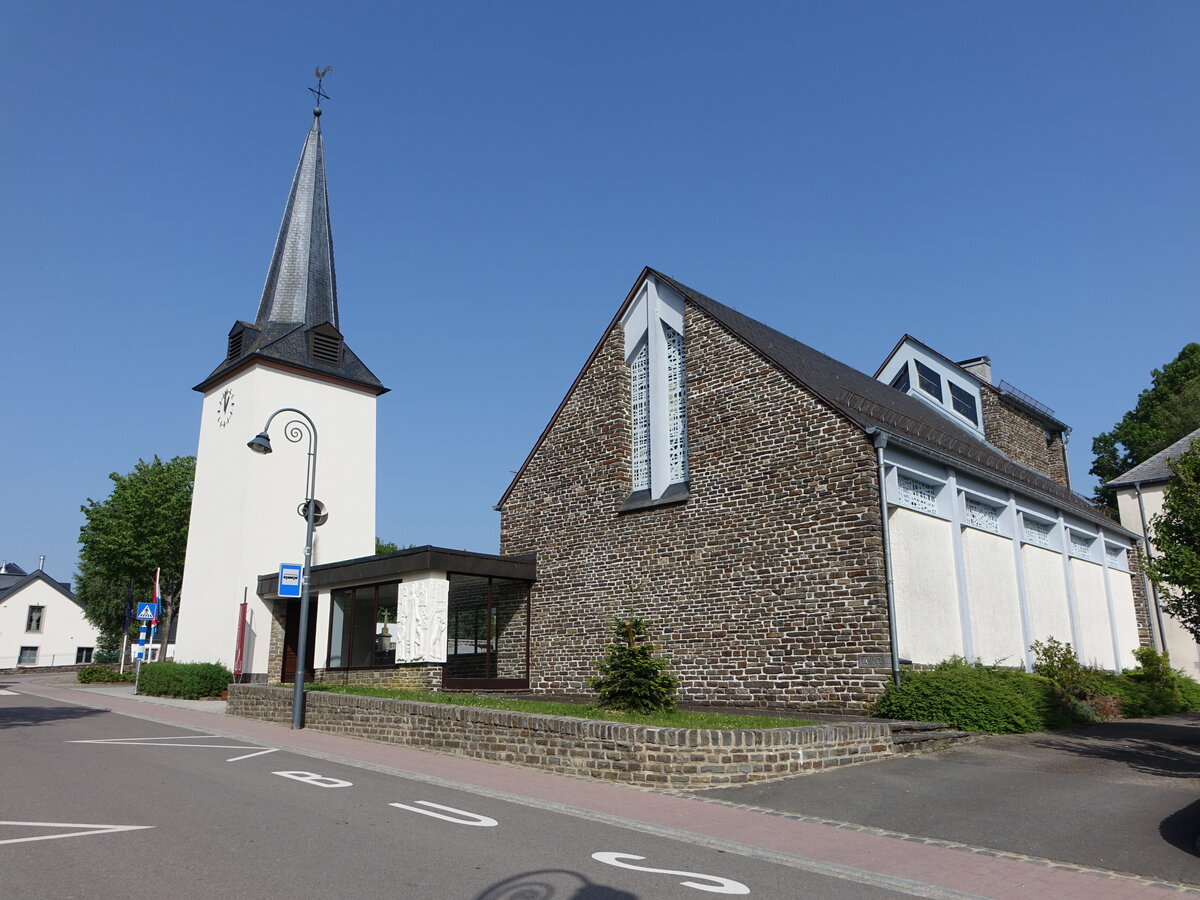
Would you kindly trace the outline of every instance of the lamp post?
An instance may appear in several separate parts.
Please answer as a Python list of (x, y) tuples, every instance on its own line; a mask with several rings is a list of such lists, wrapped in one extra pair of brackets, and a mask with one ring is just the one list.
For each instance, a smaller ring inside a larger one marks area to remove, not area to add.
[(275, 417), (283, 413), (292, 413), (302, 418), (289, 421), (284, 428), (284, 435), (291, 442), (299, 442), (306, 434), (308, 438), (308, 461), (305, 500), (299, 511), (306, 519), (306, 533), (301, 585), (300, 619), (298, 625), (298, 640), (293, 702), (292, 729), (304, 728), (304, 693), (305, 667), (308, 644), (308, 615), (310, 604), (310, 575), (314, 529), (317, 522), (317, 502), (315, 498), (315, 488), (317, 433), (314, 423), (308, 415), (296, 408), (281, 408), (270, 415), (262, 431), (246, 445), (252, 450), (263, 455), (273, 452), (268, 432)]

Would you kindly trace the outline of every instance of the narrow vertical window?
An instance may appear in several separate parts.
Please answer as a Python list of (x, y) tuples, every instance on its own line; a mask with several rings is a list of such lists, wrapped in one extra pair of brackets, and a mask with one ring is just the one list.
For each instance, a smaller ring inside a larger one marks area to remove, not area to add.
[(666, 324), (662, 323), (667, 352), (667, 399), (668, 443), (670, 458), (670, 479), (673, 483), (688, 480), (687, 461), (686, 375), (685, 370), (685, 352), (683, 336)]
[(643, 343), (630, 364), (631, 389), (632, 473), (632, 491), (649, 489), (650, 484), (650, 426), (649, 403), (649, 362), (648, 343)]
[(44, 607), (39, 605), (33, 605), (28, 608), (26, 627), (26, 632), (39, 633), (43, 630)]
[(688, 475), (687, 413), (684, 318), (685, 303), (681, 294), (668, 285), (653, 278), (648, 278), (622, 316), (625, 360), (630, 376), (630, 482), (632, 508), (666, 498), (670, 502), (686, 500)]

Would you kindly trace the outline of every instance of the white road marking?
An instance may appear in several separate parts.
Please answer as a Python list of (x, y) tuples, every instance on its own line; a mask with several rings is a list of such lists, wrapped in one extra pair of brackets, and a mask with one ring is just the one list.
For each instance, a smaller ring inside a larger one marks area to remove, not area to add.
[(277, 748), (269, 748), (228, 759), (225, 762), (231, 762), (238, 761), (275, 752), (278, 752)]
[(0, 689), (0, 695), (11, 696), (19, 696), (18, 692), (12, 691), (5, 689)]
[(746, 895), (750, 893), (749, 888), (742, 883), (721, 877), (682, 871), (653, 868), (631, 864), (624, 860), (642, 860), (646, 857), (623, 853), (600, 852), (592, 854), (593, 859), (614, 866), (639, 871), (704, 879), (715, 884), (703, 884), (693, 881), (681, 881), (680, 885), (706, 892), (731, 895)]
[[(497, 820), (451, 807), (445, 806), (431, 802), (418, 800), (413, 802), (432, 809), (423, 809), (400, 803), (390, 803), (389, 805), (458, 824), (485, 827), (493, 827), (499, 825)], [(457, 815), (445, 815), (431, 810), (438, 809)]]
[(68, 741), (72, 743), (91, 744), (104, 744), (128, 746), (177, 747), (217, 749), (253, 750), (253, 752), (225, 760), (230, 762), (236, 761), (270, 753), (277, 752), (277, 748), (260, 749), (252, 745), (186, 743), (190, 741), (201, 740), (216, 737), (215, 735), (199, 735), (194, 737), (181, 737), (177, 736), (128, 739), (101, 739)]
[(334, 778), (322, 776), (316, 773), (301, 771), (277, 771), (273, 774), (316, 786), (327, 788), (347, 787), (352, 786), (352, 782)]
[(66, 838), (154, 828), (156, 826), (145, 826), (63, 823), (8, 821), (0, 821), (0, 826), (42, 827), (57, 828), (88, 829), (87, 830), (20, 838), (0, 840), (0, 844), (10, 844)]

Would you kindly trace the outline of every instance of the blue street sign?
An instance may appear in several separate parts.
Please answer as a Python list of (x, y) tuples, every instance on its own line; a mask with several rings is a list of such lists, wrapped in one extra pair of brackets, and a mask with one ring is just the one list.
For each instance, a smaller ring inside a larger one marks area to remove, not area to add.
[(158, 603), (138, 603), (136, 619), (146, 621), (151, 621), (157, 619), (158, 615)]
[(282, 597), (292, 597), (299, 598), (302, 594), (301, 588), (302, 566), (298, 564), (280, 564), (278, 595)]

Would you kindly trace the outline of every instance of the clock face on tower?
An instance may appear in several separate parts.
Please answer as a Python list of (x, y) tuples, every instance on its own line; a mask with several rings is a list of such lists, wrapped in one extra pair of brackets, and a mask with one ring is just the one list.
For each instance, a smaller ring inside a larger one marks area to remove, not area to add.
[(224, 428), (228, 424), (232, 417), (235, 405), (235, 401), (233, 392), (230, 388), (226, 388), (220, 395), (217, 400), (217, 421), (220, 427)]

